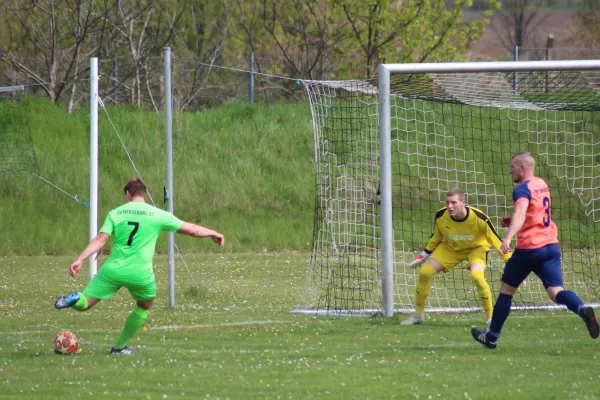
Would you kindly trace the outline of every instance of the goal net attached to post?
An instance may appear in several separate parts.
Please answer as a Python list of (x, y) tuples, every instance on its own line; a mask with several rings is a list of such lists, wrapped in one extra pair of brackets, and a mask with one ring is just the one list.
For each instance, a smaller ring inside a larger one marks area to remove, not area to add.
[[(519, 151), (530, 151), (537, 161), (536, 174), (547, 181), (552, 191), (552, 217), (558, 226), (566, 288), (576, 291), (585, 302), (594, 304), (600, 301), (600, 269), (598, 265), (600, 234), (600, 84), (592, 72), (600, 70), (600, 61), (557, 61), (553, 62), (452, 63), (380, 65), (379, 80), (328, 81), (305, 81), (313, 117), (316, 174), (314, 238), (303, 303), (292, 312), (327, 315), (348, 315), (413, 311), (418, 270), (409, 269), (406, 264), (423, 249), (432, 232), (435, 212), (444, 206), (447, 191), (455, 186), (465, 190), (467, 204), (483, 209), (503, 237), (505, 229), (500, 228), (499, 218), (513, 212), (512, 190), (514, 186), (509, 171), (510, 158)], [(463, 263), (449, 273), (439, 273), (434, 279), (426, 311), (453, 312), (481, 310), (477, 294)], [(545, 309), (557, 307), (548, 297), (539, 279), (532, 276), (514, 297), (515, 309)], [(489, 255), (485, 275), (496, 298), (504, 265), (493, 248)]]

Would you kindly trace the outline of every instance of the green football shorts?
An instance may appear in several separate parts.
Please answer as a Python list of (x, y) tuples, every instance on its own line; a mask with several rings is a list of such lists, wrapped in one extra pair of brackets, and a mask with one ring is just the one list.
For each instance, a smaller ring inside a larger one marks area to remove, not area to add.
[(156, 297), (156, 285), (153, 273), (151, 279), (147, 279), (139, 280), (139, 273), (133, 274), (124, 274), (104, 267), (99, 270), (97, 275), (93, 278), (85, 288), (82, 293), (89, 298), (103, 299), (107, 299), (111, 297), (122, 287), (126, 287), (129, 291), (132, 297), (136, 300), (150, 300)]

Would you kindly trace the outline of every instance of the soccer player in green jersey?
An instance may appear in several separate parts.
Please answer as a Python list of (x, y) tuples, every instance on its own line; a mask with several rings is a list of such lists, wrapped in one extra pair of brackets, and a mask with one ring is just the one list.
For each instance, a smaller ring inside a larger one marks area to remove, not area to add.
[(101, 300), (110, 298), (122, 287), (126, 287), (138, 305), (125, 321), (125, 325), (111, 353), (129, 355), (135, 352), (126, 345), (144, 324), (149, 315), (156, 293), (156, 286), (152, 264), (157, 239), (162, 231), (169, 231), (200, 238), (211, 238), (220, 248), (224, 243), (223, 235), (213, 230), (191, 223), (180, 220), (170, 213), (145, 203), (146, 186), (140, 178), (133, 178), (123, 187), (126, 204), (109, 212), (100, 231), (69, 268), (69, 274), (74, 277), (79, 273), (85, 260), (92, 255), (100, 251), (112, 234), (114, 238), (111, 254), (98, 273), (81, 292), (76, 292), (59, 298), (54, 306), (58, 309), (70, 307), (80, 311), (87, 311)]

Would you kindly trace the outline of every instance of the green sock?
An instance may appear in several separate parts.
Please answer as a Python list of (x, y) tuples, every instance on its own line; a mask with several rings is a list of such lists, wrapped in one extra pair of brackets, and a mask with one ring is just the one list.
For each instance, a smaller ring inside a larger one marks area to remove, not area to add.
[(132, 339), (135, 335), (138, 330), (143, 326), (149, 315), (149, 312), (137, 306), (131, 313), (127, 319), (126, 319), (124, 327), (115, 345), (115, 349), (122, 349), (127, 345), (128, 341)]
[(79, 300), (74, 304), (73, 304), (72, 308), (73, 308), (79, 311), (84, 311), (88, 309), (88, 304), (87, 297), (82, 293), (78, 293), (80, 296)]

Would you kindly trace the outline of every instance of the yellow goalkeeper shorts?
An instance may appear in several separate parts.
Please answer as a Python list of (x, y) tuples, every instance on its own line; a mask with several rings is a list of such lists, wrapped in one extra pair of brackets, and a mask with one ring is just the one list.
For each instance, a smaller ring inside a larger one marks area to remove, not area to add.
[(449, 272), (459, 264), (465, 260), (468, 262), (462, 267), (466, 269), (475, 262), (485, 267), (487, 263), (487, 259), (489, 248), (485, 247), (477, 247), (473, 249), (468, 249), (458, 252), (448, 245), (444, 243), (440, 243), (434, 251), (429, 257), (439, 262), (443, 267), (445, 272)]

